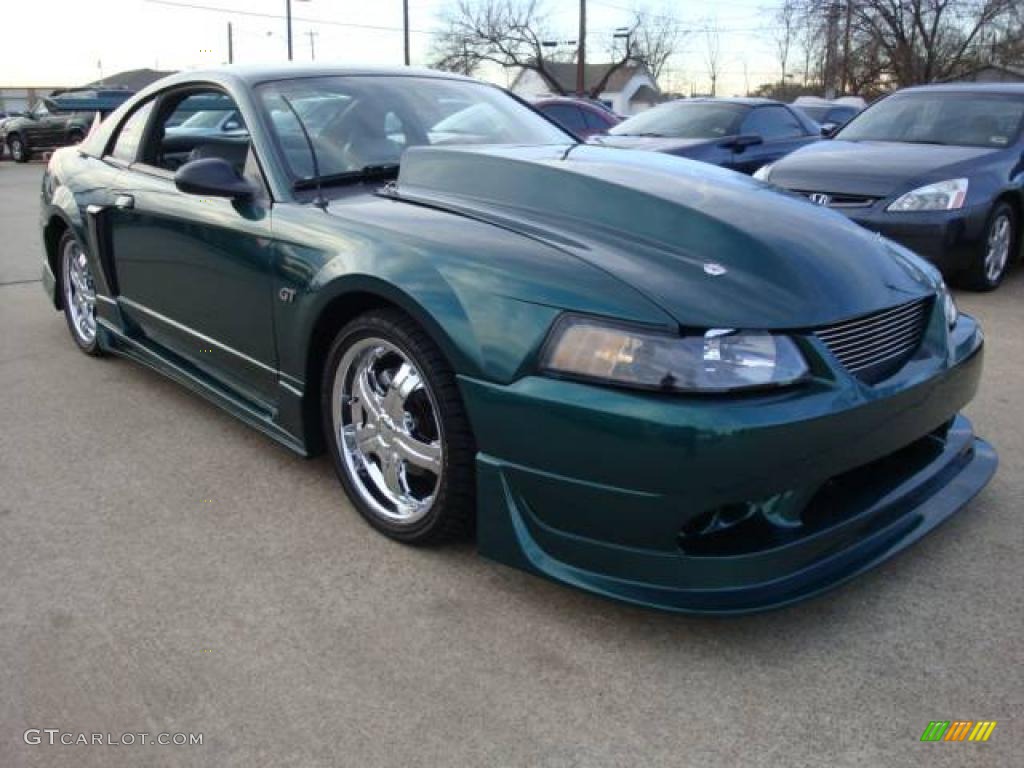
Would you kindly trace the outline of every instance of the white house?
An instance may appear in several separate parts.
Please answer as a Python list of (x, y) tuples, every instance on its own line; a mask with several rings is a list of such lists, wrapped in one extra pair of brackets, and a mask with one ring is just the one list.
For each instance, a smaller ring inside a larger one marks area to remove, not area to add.
[[(614, 71), (598, 98), (615, 112), (624, 115), (633, 115), (653, 106), (661, 101), (661, 92), (646, 65), (630, 63)], [(521, 69), (511, 85), (512, 91), (526, 100), (532, 100), (557, 94), (543, 78), (534, 70)], [(546, 68), (565, 93), (572, 94), (576, 91), (577, 75), (577, 65), (570, 62), (545, 63)], [(599, 82), (611, 64), (590, 64), (585, 66), (584, 86), (588, 91)]]

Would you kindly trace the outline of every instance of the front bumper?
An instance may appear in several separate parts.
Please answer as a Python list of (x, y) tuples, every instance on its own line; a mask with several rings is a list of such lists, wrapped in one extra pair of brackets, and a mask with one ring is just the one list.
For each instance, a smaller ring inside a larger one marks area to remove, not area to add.
[(952, 275), (968, 267), (972, 261), (980, 257), (987, 221), (988, 207), (982, 206), (950, 211), (910, 212), (888, 212), (878, 205), (867, 208), (835, 209), (862, 226), (898, 242), (933, 263), (947, 275)]
[(682, 612), (741, 613), (782, 606), (832, 588), (899, 552), (957, 511), (982, 489), (997, 468), (994, 450), (973, 434), (969, 421), (954, 414), (975, 394), (982, 367), (982, 340), (974, 321), (965, 317), (957, 327), (952, 360), (927, 373), (911, 364), (893, 379), (872, 387), (849, 381), (837, 381), (772, 395), (741, 398), (677, 398), (628, 392), (530, 376), (506, 387), (463, 378), (462, 389), (478, 439), (478, 543), (482, 555), (592, 592), (649, 607)]

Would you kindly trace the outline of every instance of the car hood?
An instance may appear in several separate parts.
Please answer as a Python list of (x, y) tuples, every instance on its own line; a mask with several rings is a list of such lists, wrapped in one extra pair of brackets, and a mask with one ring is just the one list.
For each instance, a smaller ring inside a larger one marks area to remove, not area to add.
[(886, 197), (906, 190), (907, 186), (926, 176), (946, 178), (944, 170), (955, 171), (957, 165), (997, 151), (989, 148), (950, 146), (887, 142), (858, 142), (834, 140), (815, 143), (788, 155), (772, 167), (771, 182), (788, 189), (877, 197)]
[(475, 148), (412, 148), (405, 154), (397, 184), (387, 192), (397, 199), (491, 222), (537, 242), (534, 247), (551, 246), (569, 252), (639, 290), (685, 327), (804, 328), (827, 324), (898, 304), (934, 291), (935, 271), (908, 251), (861, 228), (840, 215), (741, 175), (697, 162), (651, 153), (579, 145), (567, 147)]
[(609, 134), (591, 138), (590, 143), (601, 146), (679, 154), (683, 154), (688, 150), (707, 146), (721, 140), (708, 138), (689, 139), (665, 137), (637, 136)]

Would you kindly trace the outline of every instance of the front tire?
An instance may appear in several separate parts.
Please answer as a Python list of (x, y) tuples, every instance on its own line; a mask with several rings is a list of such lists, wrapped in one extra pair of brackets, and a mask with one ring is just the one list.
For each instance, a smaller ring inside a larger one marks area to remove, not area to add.
[(61, 293), (64, 315), (72, 337), (80, 349), (88, 355), (97, 356), (101, 354), (96, 334), (96, 297), (95, 284), (87, 257), (79, 242), (70, 231), (66, 231), (59, 242)]
[(355, 508), (374, 528), (393, 539), (413, 545), (437, 544), (470, 533), (475, 519), (475, 445), (451, 367), (433, 341), (414, 322), (397, 310), (375, 310), (360, 316), (341, 329), (331, 346), (324, 370), (321, 405), (324, 430), (337, 474)]
[(965, 282), (968, 288), (985, 292), (995, 290), (1002, 282), (1010, 265), (1013, 260), (1018, 241), (1018, 220), (1015, 210), (1007, 202), (997, 202), (990, 214), (986, 225), (984, 238), (974, 262), (967, 270)]
[(85, 139), (85, 134), (81, 130), (75, 129), (70, 131), (68, 135), (68, 139), (69, 145), (78, 145)]
[(18, 163), (26, 163), (29, 159), (30, 153), (26, 144), (20, 135), (16, 134), (8, 137), (8, 146), (12, 159)]

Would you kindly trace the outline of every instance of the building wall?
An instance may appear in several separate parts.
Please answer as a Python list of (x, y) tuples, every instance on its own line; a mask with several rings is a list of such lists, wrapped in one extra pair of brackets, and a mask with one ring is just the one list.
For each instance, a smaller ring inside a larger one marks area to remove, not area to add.
[(963, 81), (986, 82), (1024, 82), (1024, 74), (1009, 70), (996, 67), (983, 67), (959, 79)]
[(39, 99), (48, 95), (59, 86), (25, 88), (0, 86), (0, 111), (6, 112), (17, 111), (27, 111), (33, 107)]

